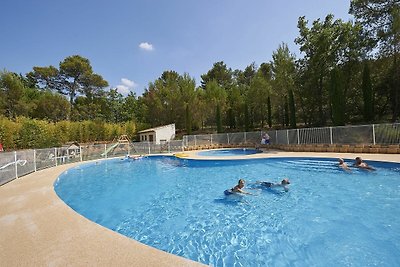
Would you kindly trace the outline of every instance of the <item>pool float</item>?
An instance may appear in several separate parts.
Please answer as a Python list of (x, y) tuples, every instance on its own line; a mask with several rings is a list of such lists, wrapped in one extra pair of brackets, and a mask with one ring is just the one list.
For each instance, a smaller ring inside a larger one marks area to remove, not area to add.
[(183, 153), (177, 153), (173, 155), (176, 155), (174, 156), (180, 158), (187, 157), (190, 155)]

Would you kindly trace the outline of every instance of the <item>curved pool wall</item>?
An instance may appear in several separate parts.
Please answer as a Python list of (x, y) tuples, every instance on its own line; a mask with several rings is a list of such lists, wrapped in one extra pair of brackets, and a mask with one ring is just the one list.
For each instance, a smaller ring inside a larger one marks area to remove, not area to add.
[[(120, 159), (82, 165), (66, 172), (80, 177), (80, 183), (69, 176), (69, 182), (74, 190), (62, 192), (60, 185), (66, 182), (66, 174), (61, 175), (55, 183), (56, 192), (65, 202), (78, 212), (92, 220), (122, 234), (165, 251), (216, 266), (231, 266), (236, 264), (250, 266), (261, 265), (299, 265), (321, 263), (348, 266), (364, 266), (370, 263), (381, 266), (394, 266), (399, 260), (400, 226), (396, 217), (399, 211), (399, 179), (400, 164), (371, 161), (366, 162), (379, 169), (376, 173), (356, 170), (351, 174), (338, 170), (334, 158), (280, 158), (233, 160), (194, 160), (160, 156), (128, 163)], [(289, 193), (262, 191), (258, 197), (227, 200), (222, 195), (223, 189), (235, 184), (239, 175), (250, 181), (267, 176), (279, 178), (284, 176), (272, 169), (277, 166), (291, 176), (292, 184)], [(143, 177), (132, 175), (126, 179), (114, 176), (113, 172), (118, 168), (126, 173), (133, 167), (159, 161), (163, 164), (157, 165), (148, 164), (144, 170), (153, 172)], [(103, 196), (113, 196), (121, 189), (125, 197), (116, 201), (110, 201)], [(101, 185), (97, 182), (102, 174), (101, 182), (107, 180), (113, 184), (119, 184), (118, 188)], [(94, 172), (94, 178), (87, 177), (85, 171), (94, 167), (98, 168)], [(306, 169), (314, 170), (306, 177), (299, 178)], [(185, 208), (177, 208), (177, 200), (185, 202)], [(234, 172), (227, 177), (223, 172), (233, 167)], [(391, 170), (387, 177), (378, 177), (377, 173), (386, 174), (386, 170)], [(87, 210), (79, 205), (83, 203), (91, 203)], [(88, 180), (95, 184), (85, 189)], [(131, 179), (135, 180), (134, 187), (129, 188)], [(326, 170), (334, 170), (333, 174), (326, 175)], [(96, 191), (101, 192), (101, 197), (92, 193)], [(183, 175), (178, 175), (178, 170), (184, 170)], [(355, 205), (363, 202), (367, 207)], [(246, 253), (250, 255), (250, 260), (245, 258)], [(209, 209), (215, 206), (216, 213)], [(218, 236), (217, 240), (210, 240), (214, 236)], [(195, 181), (191, 181), (190, 177), (195, 177)], [(328, 195), (333, 189), (334, 195)], [(263, 215), (256, 215), (259, 210)], [(154, 191), (148, 191), (153, 186)], [(122, 215), (122, 219), (115, 215)]]

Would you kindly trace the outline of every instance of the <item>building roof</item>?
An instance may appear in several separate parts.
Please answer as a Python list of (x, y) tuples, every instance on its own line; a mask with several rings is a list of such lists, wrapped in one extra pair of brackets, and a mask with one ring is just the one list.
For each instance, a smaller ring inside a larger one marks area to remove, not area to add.
[(146, 129), (138, 132), (139, 134), (141, 133), (154, 132), (160, 129), (172, 126), (173, 125), (175, 128), (175, 124), (173, 124), (175, 123), (171, 124), (157, 127), (153, 128)]

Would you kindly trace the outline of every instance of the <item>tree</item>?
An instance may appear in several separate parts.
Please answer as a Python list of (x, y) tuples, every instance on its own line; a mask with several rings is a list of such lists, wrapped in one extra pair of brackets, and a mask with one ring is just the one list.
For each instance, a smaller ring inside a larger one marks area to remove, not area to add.
[(268, 119), (267, 117), (267, 119), (269, 127), (272, 127), (272, 110), (270, 96), (268, 96), (267, 101)]
[(28, 74), (29, 80), (32, 80), (37, 85), (42, 88), (45, 88), (56, 91), (64, 95), (68, 95), (71, 109), (78, 94), (84, 94), (89, 97), (93, 97), (100, 90), (109, 84), (100, 75), (93, 73), (89, 60), (78, 55), (74, 55), (66, 58), (59, 64), (59, 70), (52, 66), (46, 67), (33, 67), (33, 71)]
[(217, 126), (217, 130), (219, 133), (222, 132), (222, 120), (221, 113), (226, 100), (226, 92), (223, 88), (218, 85), (217, 81), (213, 80), (207, 83), (206, 88), (206, 96), (211, 106), (215, 111), (215, 122)]
[(184, 117), (186, 132), (187, 134), (191, 134), (192, 128), (192, 118), (191, 109), (193, 106), (195, 98), (195, 80), (192, 78), (186, 73), (182, 76), (181, 76), (178, 83), (182, 101), (184, 103), (185, 113), (185, 117)]
[(69, 104), (67, 99), (59, 94), (55, 94), (49, 91), (46, 91), (41, 93), (36, 101), (36, 107), (33, 111), (33, 118), (44, 119), (54, 122), (65, 120), (68, 118), (68, 112), (66, 112), (69, 108)]
[(343, 84), (340, 73), (337, 68), (335, 68), (331, 71), (330, 86), (330, 93), (332, 121), (333, 121), (334, 125), (344, 125), (345, 123), (345, 111), (343, 108), (343, 104), (345, 97), (344, 93), (343, 92)]
[[(284, 124), (289, 125), (289, 118), (293, 119), (292, 120), (292, 126), (296, 127), (295, 124), (295, 108), (294, 110), (295, 103), (293, 91), (294, 89), (294, 83), (296, 74), (295, 63), (295, 59), (294, 55), (290, 53), (287, 44), (282, 43), (277, 50), (272, 53), (273, 61), (271, 62), (272, 78), (272, 90), (274, 98), (276, 113), (274, 114), (281, 114), (276, 119)], [(289, 101), (293, 101), (289, 106), (290, 108), (287, 107), (288, 103), (287, 100), (289, 96)], [(278, 112), (283, 110), (286, 112)], [(293, 98), (291, 99), (290, 94)]]
[(400, 117), (400, 64), (399, 60), (400, 48), (400, 4), (398, 0), (388, 0), (384, 1), (378, 0), (351, 0), (350, 13), (354, 15), (356, 22), (362, 25), (364, 33), (364, 37), (368, 40), (370, 45), (368, 46), (370, 53), (374, 54), (378, 48), (380, 57), (385, 56), (392, 59), (392, 66), (389, 67), (390, 71), (387, 73), (388, 77), (385, 79), (390, 82), (388, 85), (390, 89), (388, 95), (391, 103), (392, 115), (392, 121), (394, 121)]
[(289, 89), (289, 123), (291, 128), (293, 129), (297, 127), (296, 112), (294, 96), (293, 90), (291, 89)]
[[(308, 22), (304, 17), (299, 17), (298, 26), (301, 35), (294, 40), (300, 46), (300, 50), (305, 56), (298, 61), (301, 85), (300, 103), (305, 106), (302, 107), (306, 122), (319, 126), (325, 126), (329, 109), (329, 103), (333, 101), (329, 99), (329, 83), (330, 71), (336, 67), (343, 66), (347, 66), (348, 79), (352, 77), (352, 69), (355, 65), (350, 63), (358, 60), (363, 56), (362, 43), (360, 36), (361, 29), (359, 25), (353, 25), (351, 21), (345, 22), (339, 19), (335, 21), (333, 15), (330, 14), (325, 17), (324, 22), (319, 19), (313, 22), (311, 28), (306, 27)], [(343, 107), (346, 111), (345, 102)], [(349, 81), (346, 86), (350, 85)], [(345, 93), (347, 91), (345, 86)]]
[(370, 72), (369, 68), (368, 63), (365, 63), (364, 66), (362, 84), (363, 99), (364, 101), (363, 110), (364, 120), (367, 122), (372, 122), (374, 118), (373, 93), (371, 80), (370, 76)]
[(0, 72), (0, 97), (1, 95), (0, 109), (3, 109), (4, 114), (9, 118), (14, 118), (19, 115), (21, 115), (21, 111), (23, 108), (22, 98), (24, 94), (24, 89), (25, 89), (24, 85), (20, 79), (19, 76), (14, 73), (8, 72)]
[(205, 74), (201, 75), (201, 85), (203, 89), (205, 89), (208, 82), (215, 81), (216, 81), (218, 85), (226, 90), (230, 88), (232, 84), (232, 70), (227, 68), (226, 64), (222, 61), (213, 64), (213, 67)]

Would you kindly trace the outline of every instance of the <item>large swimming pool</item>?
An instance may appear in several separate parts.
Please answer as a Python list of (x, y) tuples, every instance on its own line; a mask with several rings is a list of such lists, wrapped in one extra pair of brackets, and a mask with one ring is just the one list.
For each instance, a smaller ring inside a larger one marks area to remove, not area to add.
[[(60, 198), (79, 213), (93, 221), (129, 237), (162, 250), (213, 266), (400, 266), (400, 164), (368, 162), (378, 170), (371, 172), (353, 169), (349, 174), (337, 168), (335, 159), (300, 158), (289, 158), (205, 161), (200, 161), (167, 157), (150, 157), (139, 160), (127, 160), (115, 159), (85, 164), (71, 169), (61, 175), (55, 183), (55, 189)], [(255, 185), (246, 186), (246, 190), (254, 194), (240, 197), (223, 195), (224, 190), (233, 187), (239, 178), (244, 178), (248, 184), (259, 180), (278, 181), (287, 176), (291, 181), (289, 192), (262, 188)]]

